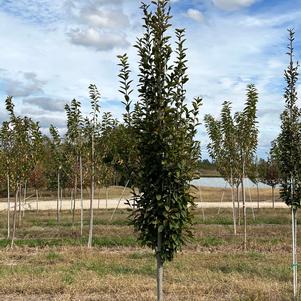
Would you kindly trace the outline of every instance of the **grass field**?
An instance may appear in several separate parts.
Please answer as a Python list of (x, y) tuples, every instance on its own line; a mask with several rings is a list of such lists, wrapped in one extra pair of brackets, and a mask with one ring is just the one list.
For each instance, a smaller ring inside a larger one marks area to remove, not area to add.
[[(79, 223), (72, 227), (72, 216), (69, 211), (63, 212), (61, 224), (57, 225), (55, 219), (55, 212), (27, 212), (17, 232), (17, 240), (15, 249), (9, 249), (9, 242), (5, 238), (5, 212), (0, 214), (0, 286), (0, 300), (120, 300), (124, 301), (135, 300), (139, 301), (155, 300), (155, 261), (151, 251), (139, 245), (132, 227), (128, 225), (128, 211), (119, 210), (110, 223), (111, 210), (95, 210), (95, 218), (94, 247), (90, 250), (86, 248), (88, 229), (88, 212), (85, 212), (85, 232), (83, 237), (79, 237)], [(251, 212), (248, 213), (249, 232), (248, 251), (244, 252), (242, 247), (243, 239), (241, 235), (234, 237), (232, 231), (231, 210), (222, 209), (218, 216), (216, 209), (206, 209), (204, 217), (201, 210), (195, 210), (194, 228), (195, 238), (185, 246), (172, 263), (167, 263), (165, 269), (165, 284), (164, 289), (167, 300), (291, 300), (291, 256), (290, 217), (289, 210), (274, 209), (265, 209), (255, 210), (256, 220), (253, 220)], [(75, 219), (79, 221), (79, 211)], [(244, 231), (239, 227), (240, 234)]]
[[(220, 202), (221, 200), (226, 201), (232, 201), (232, 193), (230, 188), (225, 188), (227, 189), (222, 188), (210, 187), (196, 187), (191, 189), (192, 194), (196, 197), (196, 201), (201, 202), (201, 201), (208, 202)], [(259, 189), (259, 195), (256, 188), (246, 188), (246, 201), (252, 201), (255, 203), (257, 203), (259, 197), (259, 202), (266, 201), (272, 201), (272, 190), (268, 188), (263, 188)], [(279, 201), (279, 189), (275, 189), (275, 201)], [(234, 190), (234, 197), (236, 197), (236, 190)], [(241, 194), (241, 190), (238, 192)]]

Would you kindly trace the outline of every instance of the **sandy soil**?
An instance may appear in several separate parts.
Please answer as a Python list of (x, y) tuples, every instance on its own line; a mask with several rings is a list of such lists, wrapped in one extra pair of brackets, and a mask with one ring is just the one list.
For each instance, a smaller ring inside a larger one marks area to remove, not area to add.
[[(99, 200), (95, 199), (93, 205), (93, 209), (106, 209), (104, 208), (113, 209), (117, 207), (123, 209), (130, 208), (129, 204), (126, 204), (126, 199), (110, 199), (107, 201), (103, 199)], [(46, 201), (40, 201), (37, 205), (36, 201), (27, 202), (26, 204), (22, 204), (22, 209), (29, 210), (36, 210), (38, 207), (38, 210), (57, 210), (57, 200), (48, 200)], [(200, 208), (232, 208), (232, 202), (196, 202), (197, 206)], [(63, 200), (60, 204), (60, 208), (63, 210), (70, 210), (73, 206), (73, 201), (67, 200)], [(259, 208), (272, 208), (272, 202), (265, 201), (259, 203)], [(246, 208), (257, 208), (257, 202), (246, 202)], [(275, 208), (287, 208), (286, 204), (282, 202), (275, 202)], [(90, 209), (90, 200), (83, 200), (83, 209)], [(7, 203), (0, 203), (0, 210), (7, 210)], [(80, 200), (77, 200), (75, 204), (76, 210), (81, 208)], [(13, 210), (14, 204), (11, 204), (11, 210)], [(240, 203), (241, 208), (243, 203)]]

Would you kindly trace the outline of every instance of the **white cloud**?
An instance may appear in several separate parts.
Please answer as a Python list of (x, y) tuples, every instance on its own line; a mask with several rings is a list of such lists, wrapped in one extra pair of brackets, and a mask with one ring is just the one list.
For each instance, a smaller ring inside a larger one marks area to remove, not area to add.
[(110, 50), (116, 48), (128, 48), (129, 44), (126, 39), (125, 35), (112, 33), (108, 32), (102, 32), (93, 28), (81, 29), (73, 29), (73, 30), (69, 32), (69, 35), (73, 44), (75, 44), (94, 48), (99, 51), (105, 51)]
[(55, 98), (51, 97), (39, 96), (41, 97), (31, 97), (23, 99), (23, 104), (29, 105), (30, 107), (32, 106), (36, 106), (39, 108), (40, 108), (45, 111), (56, 112), (60, 112), (64, 110), (64, 107), (67, 102), (66, 100), (63, 100), (59, 98)]
[(125, 31), (129, 29), (130, 24), (128, 16), (124, 13), (123, 8), (122, 1), (118, 0), (111, 1), (103, 0), (92, 0), (83, 2), (83, 1), (74, 0), (67, 2), (67, 5), (71, 20), (67, 34), (71, 38), (70, 41), (76, 45), (84, 46), (96, 49), (98, 51), (107, 51), (116, 48), (126, 48), (129, 44), (126, 38)]
[(6, 70), (2, 69), (0, 71), (0, 83), (2, 84), (4, 92), (7, 95), (15, 97), (24, 97), (35, 94), (39, 93), (43, 93), (43, 86), (47, 83), (39, 79), (38, 79), (36, 74), (32, 72), (19, 72), (16, 74), (12, 74)]
[(199, 10), (190, 8), (190, 9), (187, 10), (186, 15), (188, 17), (195, 21), (200, 22), (200, 23), (203, 22), (204, 18), (203, 13), (200, 11)]
[(108, 10), (100, 9), (93, 9), (89, 7), (90, 8), (83, 9), (80, 13), (80, 17), (84, 23), (87, 23), (88, 25), (100, 28), (119, 28), (123, 29), (129, 26), (129, 20), (127, 16), (119, 9), (106, 9)]
[(213, 4), (219, 8), (221, 9), (228, 10), (235, 10), (243, 7), (247, 7), (250, 6), (256, 2), (258, 0), (212, 0)]

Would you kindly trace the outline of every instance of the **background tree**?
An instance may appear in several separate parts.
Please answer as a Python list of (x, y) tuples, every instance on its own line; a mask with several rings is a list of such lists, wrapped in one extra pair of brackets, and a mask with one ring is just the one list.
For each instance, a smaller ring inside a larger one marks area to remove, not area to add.
[(100, 98), (100, 94), (96, 86), (92, 84), (89, 86), (89, 93), (92, 112), (91, 110), (91, 119), (86, 119), (86, 126), (91, 135), (87, 136), (90, 138), (89, 144), (90, 144), (90, 174), (91, 179), (90, 184), (90, 217), (89, 228), (88, 247), (90, 248), (92, 247), (93, 229), (93, 203), (94, 199), (95, 181), (95, 140), (97, 132), (97, 128), (99, 128), (98, 116), (100, 109), (99, 102)]
[(234, 197), (234, 187), (237, 187), (237, 191), (240, 183), (240, 179), (238, 173), (238, 156), (236, 130), (235, 125), (233, 119), (231, 115), (231, 102), (224, 102), (222, 107), (221, 116), (220, 120), (215, 120), (213, 116), (209, 115), (205, 115), (205, 124), (210, 140), (208, 147), (209, 154), (214, 161), (216, 165), (217, 169), (224, 179), (230, 184), (231, 190), (232, 199), (233, 207), (233, 223), (234, 235), (236, 235), (236, 211)]
[(301, 191), (301, 150), (300, 145), (301, 139), (300, 116), (300, 110), (298, 107), (297, 102), (298, 98), (296, 85), (298, 80), (298, 70), (299, 64), (294, 62), (294, 31), (290, 29), (289, 32), (289, 43), (288, 47), (289, 65), (284, 74), (285, 79), (287, 84), (284, 95), (285, 105), (284, 111), (281, 115), (281, 131), (277, 139), (276, 152), (276, 156), (280, 173), (281, 181), (281, 186), (280, 195), (282, 199), (291, 209), (292, 220), (293, 262), (292, 266), (293, 270), (293, 294), (294, 300), (297, 300), (297, 262), (296, 258), (297, 238), (297, 233), (296, 229), (297, 223), (296, 216), (298, 207), (300, 209)]
[(240, 175), (240, 180), (242, 189), (243, 209), (244, 231), (244, 249), (247, 250), (247, 221), (246, 200), (244, 180), (251, 173), (252, 165), (254, 161), (257, 147), (258, 139), (258, 131), (256, 118), (258, 98), (258, 94), (256, 88), (253, 84), (247, 85), (247, 99), (244, 108), (243, 112), (236, 113), (234, 117), (235, 118), (236, 128), (237, 133), (236, 133), (238, 148), (239, 159)]
[(276, 161), (271, 155), (265, 160), (261, 159), (259, 162), (258, 166), (259, 178), (260, 182), (261, 182), (269, 186), (271, 186), (272, 192), (272, 205), (274, 209), (275, 207), (275, 190), (276, 186), (280, 183), (280, 178), (278, 166)]
[(74, 98), (71, 102), (70, 106), (68, 105), (65, 106), (65, 110), (67, 115), (67, 125), (66, 142), (69, 143), (71, 149), (70, 158), (71, 162), (74, 167), (74, 191), (73, 198), (74, 196), (73, 205), (72, 213), (73, 211), (72, 220), (73, 225), (75, 221), (75, 213), (76, 203), (78, 184), (78, 173), (80, 177), (80, 199), (81, 207), (80, 230), (81, 236), (83, 231), (83, 167), (82, 163), (83, 137), (83, 118), (81, 112), (81, 103)]
[(57, 128), (52, 125), (51, 125), (49, 129), (49, 130), (51, 137), (51, 148), (53, 156), (52, 159), (54, 163), (56, 172), (57, 174), (57, 223), (61, 222), (60, 221), (60, 206), (61, 192), (60, 194), (61, 186), (61, 178), (63, 162), (62, 143), (61, 138), (57, 129)]

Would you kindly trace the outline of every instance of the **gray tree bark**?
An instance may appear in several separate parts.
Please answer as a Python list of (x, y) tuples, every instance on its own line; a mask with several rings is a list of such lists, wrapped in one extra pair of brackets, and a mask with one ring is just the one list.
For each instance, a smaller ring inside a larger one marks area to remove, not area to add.
[(8, 174), (7, 177), (7, 207), (8, 205), (7, 212), (7, 239), (11, 238), (10, 237), (10, 178)]
[(163, 264), (160, 253), (162, 244), (162, 233), (158, 231), (158, 239), (157, 256), (156, 254), (157, 260), (157, 301), (163, 301)]

